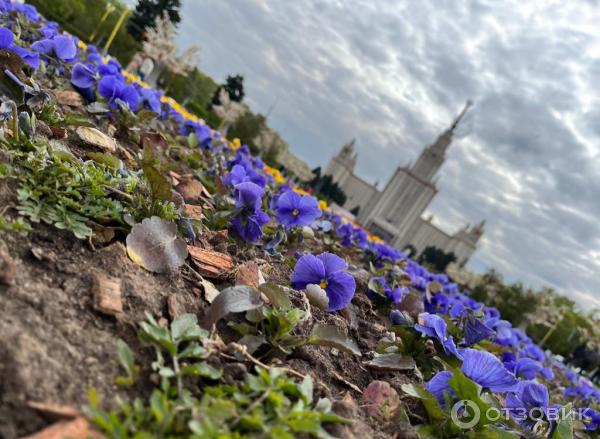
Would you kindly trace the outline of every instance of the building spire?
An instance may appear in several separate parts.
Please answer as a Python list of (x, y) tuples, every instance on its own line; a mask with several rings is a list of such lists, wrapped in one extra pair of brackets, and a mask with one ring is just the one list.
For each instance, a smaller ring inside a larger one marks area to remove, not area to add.
[(467, 100), (463, 109), (461, 112), (454, 121), (451, 126), (449, 130), (453, 132), (456, 129), (459, 124), (468, 110), (473, 104), (472, 100)]
[(445, 160), (445, 153), (452, 141), (454, 131), (461, 121), (473, 102), (468, 100), (461, 112), (453, 122), (450, 127), (441, 134), (433, 144), (425, 148), (412, 168), (414, 173), (426, 181), (431, 181)]

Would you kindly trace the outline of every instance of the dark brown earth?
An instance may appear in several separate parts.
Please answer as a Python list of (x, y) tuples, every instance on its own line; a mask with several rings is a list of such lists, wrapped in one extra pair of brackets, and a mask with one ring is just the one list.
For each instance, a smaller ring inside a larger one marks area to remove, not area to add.
[[(167, 275), (152, 274), (130, 261), (121, 242), (113, 242), (102, 248), (91, 249), (89, 243), (78, 240), (68, 233), (41, 225), (27, 235), (15, 234), (0, 234), (0, 264), (14, 266), (14, 279), (6, 278), (0, 285), (0, 377), (0, 436), (8, 438), (29, 434), (47, 425), (48, 421), (27, 405), (31, 402), (46, 402), (79, 406), (86, 403), (86, 391), (92, 387), (109, 402), (118, 390), (113, 380), (120, 373), (115, 351), (116, 338), (122, 338), (130, 344), (138, 356), (144, 349), (137, 343), (135, 325), (148, 312), (157, 318), (171, 319), (168, 303), (176, 313), (191, 312), (202, 316), (208, 306), (192, 273), (184, 268), (181, 274)], [(383, 425), (366, 417), (360, 406), (361, 396), (358, 389), (363, 389), (373, 380), (387, 380), (401, 395), (400, 386), (404, 383), (414, 381), (414, 377), (400, 373), (375, 372), (364, 367), (359, 358), (343, 352), (332, 352), (331, 348), (307, 345), (297, 348), (289, 358), (265, 358), (304, 374), (312, 374), (317, 380), (317, 394), (338, 401), (335, 405), (337, 411), (356, 420), (351, 427), (336, 426), (332, 432), (343, 437), (415, 437), (415, 432), (408, 425)], [(384, 323), (373, 311), (366, 295), (366, 283), (359, 278), (359, 287), (353, 302), (352, 313), (334, 314), (324, 313), (312, 308), (317, 321), (337, 324), (355, 338), (362, 352), (370, 352), (385, 333)], [(122, 281), (123, 313), (117, 317), (102, 314), (94, 309), (92, 287), (95, 275), (100, 272)], [(266, 280), (285, 282), (289, 277), (290, 268), (272, 261), (263, 265)], [(220, 363), (232, 381), (243, 379), (251, 364)], [(143, 394), (149, 389), (148, 383), (140, 383), (134, 393)], [(222, 335), (225, 341), (232, 336), (225, 330)], [(231, 283), (224, 281), (216, 287), (221, 288)], [(244, 255), (235, 258), (238, 264)], [(351, 397), (342, 401), (347, 392)]]

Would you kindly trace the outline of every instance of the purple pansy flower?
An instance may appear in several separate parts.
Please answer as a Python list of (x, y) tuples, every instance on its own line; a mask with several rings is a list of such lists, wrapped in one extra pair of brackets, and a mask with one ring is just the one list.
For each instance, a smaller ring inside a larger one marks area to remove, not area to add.
[(420, 332), (438, 340), (441, 344), (444, 350), (447, 355), (453, 355), (462, 360), (462, 357), (457, 350), (455, 343), (452, 336), (447, 334), (447, 323), (440, 317), (438, 315), (426, 313), (421, 313), (418, 318), (419, 324), (415, 324), (415, 329)]
[(322, 214), (319, 208), (317, 200), (313, 197), (309, 195), (301, 195), (293, 191), (287, 191), (278, 198), (276, 214), (278, 221), (286, 228), (301, 227), (309, 225)]
[(231, 220), (231, 224), (233, 225), (240, 236), (245, 240), (249, 242), (255, 242), (260, 239), (263, 235), (262, 227), (268, 223), (269, 217), (265, 212), (258, 210), (258, 211), (245, 215), (238, 215)]
[(77, 56), (77, 47), (73, 37), (66, 35), (56, 35), (51, 38), (46, 38), (35, 42), (30, 46), (33, 50), (44, 55), (50, 56), (54, 55), (61, 60), (67, 62), (71, 62), (75, 60)]
[(35, 69), (39, 67), (39, 54), (25, 49), (15, 44), (14, 43), (14, 35), (9, 29), (5, 28), (0, 28), (0, 49), (4, 49), (12, 51), (16, 53), (25, 62), (31, 67)]
[(587, 408), (580, 411), (582, 415), (582, 422), (587, 432), (588, 431), (596, 431), (600, 425), (600, 415), (594, 410), (590, 408)]
[(233, 194), (236, 200), (236, 207), (239, 211), (236, 216), (232, 218), (231, 223), (241, 237), (247, 241), (254, 242), (261, 238), (263, 234), (262, 227), (269, 222), (269, 216), (264, 212), (260, 210), (262, 203), (262, 197), (265, 189), (247, 180), (234, 186)]
[(434, 395), (440, 404), (440, 406), (445, 407), (445, 394), (448, 393), (452, 398), (456, 398), (456, 395), (449, 385), (449, 381), (452, 377), (452, 372), (448, 371), (440, 371), (434, 376), (426, 383), (425, 387), (430, 393)]
[(243, 209), (255, 211), (260, 209), (262, 202), (262, 198), (264, 191), (261, 187), (250, 181), (245, 181), (234, 186), (234, 196), (236, 200), (236, 207), (239, 209)]
[(487, 326), (482, 322), (478, 319), (472, 315), (467, 315), (464, 326), (464, 341), (466, 346), (471, 346), (480, 342), (483, 340), (491, 338), (495, 335), (495, 331)]
[(104, 98), (108, 100), (109, 105), (116, 107), (120, 104), (126, 104), (132, 112), (138, 109), (140, 102), (140, 96), (134, 85), (127, 85), (120, 77), (110, 76), (105, 76), (98, 82), (98, 93)]
[(345, 308), (351, 301), (356, 289), (356, 283), (354, 278), (349, 274), (345, 272), (347, 265), (345, 261), (337, 255), (330, 253), (323, 253), (317, 256), (311, 255), (302, 256), (297, 262), (291, 277), (292, 286), (297, 289), (304, 289), (307, 285), (312, 284), (316, 285), (325, 290), (329, 299), (328, 311), (336, 311)]
[(75, 86), (80, 89), (89, 89), (94, 87), (98, 78), (97, 74), (92, 68), (81, 63), (78, 63), (73, 66), (71, 77), (71, 83)]
[(543, 384), (532, 381), (520, 381), (514, 391), (507, 395), (505, 401), (505, 406), (514, 419), (521, 423), (527, 422), (527, 414), (536, 409), (542, 413), (536, 413), (537, 417), (541, 417), (546, 411), (549, 405), (549, 396), (548, 389)]
[(460, 351), (463, 361), (461, 368), (462, 372), (468, 377), (483, 387), (494, 392), (504, 392), (515, 391), (518, 381), (514, 375), (508, 371), (499, 359), (489, 352), (468, 348)]
[(240, 165), (234, 165), (228, 174), (222, 177), (221, 180), (226, 186), (234, 186), (243, 182), (250, 181), (250, 179), (244, 167)]

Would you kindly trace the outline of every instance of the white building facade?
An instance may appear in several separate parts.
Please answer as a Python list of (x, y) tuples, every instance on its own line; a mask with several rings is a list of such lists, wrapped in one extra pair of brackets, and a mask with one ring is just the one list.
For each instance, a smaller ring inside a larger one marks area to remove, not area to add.
[(366, 228), (400, 249), (413, 248), (418, 256), (429, 246), (434, 246), (446, 252), (454, 253), (458, 265), (464, 266), (476, 250), (478, 242), (484, 231), (484, 221), (474, 226), (466, 226), (452, 234), (445, 232), (432, 223), (432, 218), (423, 218), (424, 212), (438, 192), (436, 175), (445, 161), (447, 150), (451, 143), (454, 131), (470, 105), (469, 102), (449, 129), (439, 136), (435, 143), (425, 148), (414, 165), (398, 167), (392, 177), (382, 190), (366, 182), (354, 173), (357, 157), (353, 141), (343, 146), (340, 152), (332, 158), (325, 172), (343, 191), (347, 198), (343, 208), (352, 211), (358, 210), (356, 217)]

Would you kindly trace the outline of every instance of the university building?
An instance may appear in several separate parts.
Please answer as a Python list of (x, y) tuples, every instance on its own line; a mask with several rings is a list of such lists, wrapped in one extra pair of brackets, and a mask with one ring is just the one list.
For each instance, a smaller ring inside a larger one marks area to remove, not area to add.
[(476, 250), (478, 242), (484, 232), (485, 220), (474, 226), (467, 225), (452, 234), (442, 230), (432, 223), (432, 217), (423, 218), (424, 212), (438, 192), (436, 175), (446, 159), (446, 152), (452, 141), (453, 133), (470, 105), (468, 102), (464, 109), (450, 127), (438, 137), (435, 143), (425, 148), (414, 165), (399, 166), (389, 181), (382, 190), (364, 180), (353, 172), (358, 158), (354, 148), (354, 140), (343, 146), (340, 152), (332, 158), (325, 171), (325, 175), (330, 175), (346, 195), (345, 209), (354, 211), (358, 208), (357, 220), (368, 229), (396, 247), (402, 249), (413, 247), (418, 256), (427, 246), (434, 246), (446, 252), (454, 252), (458, 265), (463, 266)]

